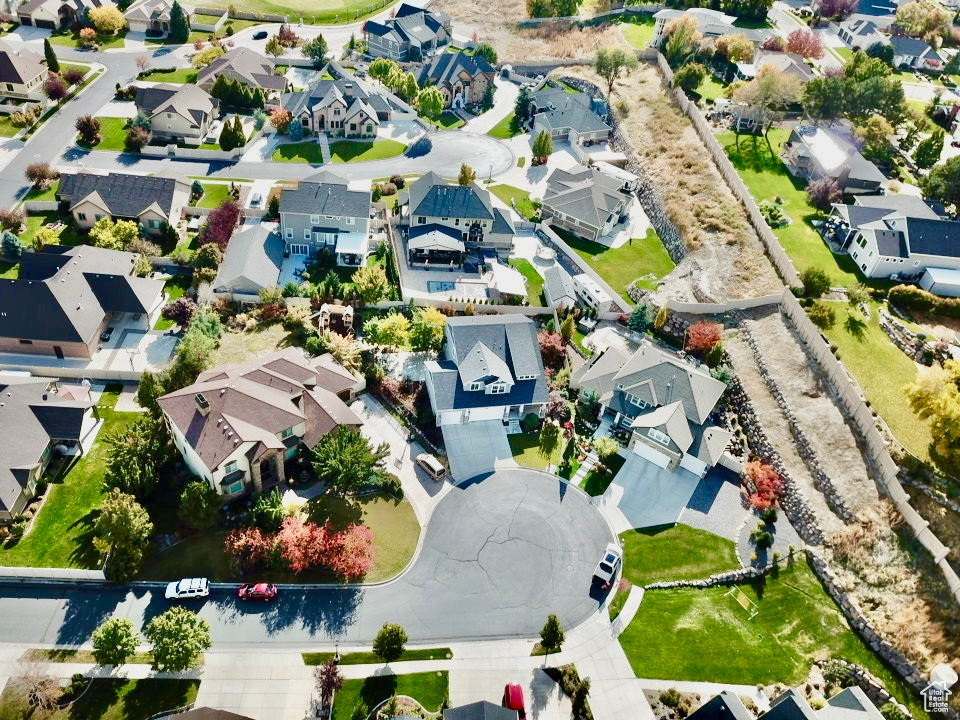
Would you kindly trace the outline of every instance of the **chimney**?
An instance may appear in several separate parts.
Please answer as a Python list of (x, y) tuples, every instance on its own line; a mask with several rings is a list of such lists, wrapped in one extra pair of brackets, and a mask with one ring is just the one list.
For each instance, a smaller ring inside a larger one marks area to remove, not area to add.
[(194, 397), (197, 407), (201, 415), (207, 416), (209, 412), (209, 404), (207, 400), (202, 393), (196, 393)]
[(345, 96), (349, 98), (354, 98), (354, 84), (351, 82), (346, 82), (343, 87)]

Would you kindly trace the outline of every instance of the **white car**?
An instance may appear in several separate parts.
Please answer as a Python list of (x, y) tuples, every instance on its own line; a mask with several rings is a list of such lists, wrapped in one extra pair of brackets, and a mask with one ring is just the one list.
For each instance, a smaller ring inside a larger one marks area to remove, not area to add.
[(593, 585), (600, 585), (605, 589), (610, 588), (622, 564), (623, 555), (622, 550), (617, 544), (609, 543), (606, 548), (603, 557), (598, 564), (594, 572), (593, 579)]
[(209, 594), (209, 582), (207, 578), (187, 578), (172, 582), (167, 585), (165, 593), (166, 599), (186, 599), (207, 597)]

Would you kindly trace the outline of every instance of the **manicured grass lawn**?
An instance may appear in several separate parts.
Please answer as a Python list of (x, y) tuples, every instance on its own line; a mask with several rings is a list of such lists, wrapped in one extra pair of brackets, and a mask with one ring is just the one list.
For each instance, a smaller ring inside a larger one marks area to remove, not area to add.
[(619, 26), (625, 40), (638, 49), (644, 49), (653, 38), (654, 28), (654, 21), (652, 15), (643, 15), (635, 18), (635, 22), (624, 23)]
[(652, 582), (685, 579), (698, 579), (739, 567), (734, 542), (708, 532), (679, 524), (675, 525), (633, 530), (619, 534), (624, 550), (624, 577), (633, 583), (642, 586)]
[(726, 86), (719, 82), (714, 75), (708, 73), (706, 78), (696, 91), (703, 99), (715, 101), (722, 97)]
[[(370, 528), (374, 536), (375, 556), (374, 563), (364, 580), (368, 582), (379, 582), (395, 576), (408, 564), (414, 553), (419, 536), (420, 528), (409, 502), (380, 497), (368, 497), (360, 500), (362, 522)], [(140, 576), (144, 579), (167, 580), (185, 576), (205, 576), (214, 581), (232, 581), (238, 579), (228, 564), (224, 549), (225, 532), (218, 531), (192, 537), (155, 555), (147, 561)], [(352, 512), (339, 499), (323, 495), (311, 503), (311, 517), (320, 521), (329, 518), (335, 527), (356, 521)], [(285, 571), (269, 571), (262, 573), (262, 580), (277, 582), (336, 582), (338, 578), (324, 571), (306, 572), (298, 575)]]
[(543, 279), (530, 262), (522, 258), (513, 258), (509, 260), (509, 264), (522, 273), (526, 280), (527, 296), (527, 301), (530, 306), (544, 306), (542, 291), (543, 291)]
[(781, 146), (790, 137), (787, 129), (772, 129), (769, 134), (769, 146), (763, 137), (741, 136), (738, 144), (733, 133), (724, 133), (717, 136), (718, 142), (725, 147), (728, 156), (756, 200), (772, 199), (777, 196), (783, 198), (785, 211), (793, 221), (790, 225), (772, 230), (800, 273), (811, 266), (825, 270), (834, 286), (849, 286), (859, 281), (851, 260), (846, 256), (835, 256), (808, 221), (824, 216), (807, 203), (804, 181), (792, 178), (779, 157)]
[(330, 144), (331, 159), (333, 163), (339, 163), (360, 162), (374, 160), (385, 159), (402, 155), (407, 146), (396, 140), (382, 139), (374, 141), (359, 141), (343, 140), (334, 142)]
[(601, 244), (579, 238), (570, 233), (554, 227), (553, 229), (615, 290), (619, 292), (624, 299), (632, 303), (626, 293), (627, 288), (634, 279), (643, 278), (638, 284), (642, 287), (652, 290), (656, 288), (656, 281), (673, 270), (674, 264), (653, 229), (649, 229), (645, 238), (635, 239), (617, 249), (611, 249)]
[(302, 162), (314, 164), (322, 164), (323, 160), (321, 150), (319, 144), (314, 140), (307, 140), (293, 143), (285, 143), (278, 146), (275, 150), (272, 156), (272, 160), (278, 162)]
[(14, 126), (11, 121), (9, 115), (0, 115), (0, 137), (13, 137), (21, 129)]
[(98, 403), (98, 410), (104, 422), (97, 440), (90, 452), (79, 459), (60, 482), (51, 483), (47, 491), (49, 495), (29, 534), (14, 545), (5, 545), (0, 552), (0, 564), (18, 566), (96, 568), (100, 558), (92, 546), (90, 533), (103, 493), (103, 474), (109, 449), (103, 441), (104, 435), (119, 430), (137, 418), (138, 413), (118, 413), (113, 410), (118, 392), (105, 392)]
[(345, 680), (342, 687), (335, 695), (331, 720), (350, 720), (357, 705), (362, 701), (370, 712), (381, 702), (394, 695), (407, 695), (417, 700), (430, 712), (438, 711), (448, 693), (449, 679), (446, 671), (396, 675), (384, 675), (359, 679)]
[[(24, 230), (20, 235), (21, 240), (24, 247), (31, 247), (33, 240), (40, 228), (49, 223), (54, 223), (60, 221), (59, 215), (55, 212), (29, 215), (25, 218)], [(82, 235), (67, 222), (60, 229), (54, 231), (61, 245), (77, 245), (85, 243), (87, 239), (87, 235)]]
[(888, 424), (894, 436), (919, 458), (927, 458), (931, 437), (929, 420), (921, 420), (912, 412), (902, 387), (916, 380), (917, 370), (914, 362), (895, 346), (879, 326), (878, 304), (871, 303), (871, 319), (867, 321), (859, 338), (844, 327), (851, 310), (848, 303), (832, 303), (837, 315), (835, 327), (824, 332), (830, 343), (836, 345), (841, 361), (856, 378), (873, 408)]
[(440, 116), (435, 119), (431, 119), (421, 116), (421, 118), (439, 128), (446, 130), (452, 130), (460, 127), (465, 124), (464, 120), (454, 113), (449, 111), (444, 111)]
[(515, 113), (511, 111), (507, 116), (496, 124), (487, 134), (502, 139), (509, 139), (525, 132), (516, 121)]
[[(104, 50), (116, 48), (124, 48), (125, 44), (124, 37), (127, 31), (122, 31), (116, 35), (99, 35), (98, 40), (100, 44), (100, 50)], [(51, 45), (58, 46), (79, 47), (79, 33), (66, 33), (64, 34), (52, 34), (49, 38)]]
[(195, 83), (197, 78), (197, 70), (193, 68), (181, 68), (167, 72), (153, 72), (142, 79), (152, 82), (191, 84)]
[(850, 59), (853, 54), (853, 50), (846, 46), (841, 46), (831, 48), (846, 61)]
[(580, 487), (588, 494), (592, 496), (600, 496), (606, 491), (613, 479), (622, 467), (625, 461), (623, 457), (618, 454), (613, 454), (605, 462), (610, 472), (601, 473), (594, 468), (587, 472)]
[[(171, 303), (180, 298), (184, 293), (192, 284), (192, 280), (191, 276), (185, 275), (179, 275), (171, 278), (165, 282), (164, 290), (168, 297), (167, 303)], [(154, 329), (164, 331), (168, 330), (174, 325), (174, 321), (159, 317), (154, 326)]]
[(47, 201), (54, 201), (56, 193), (59, 187), (59, 181), (54, 181), (48, 186), (39, 190), (31, 188), (25, 197), (24, 200)]
[(630, 591), (628, 587), (626, 590), (617, 589), (608, 607), (608, 614), (611, 621), (615, 619), (620, 613), (628, 597)]
[(559, 465), (562, 458), (563, 445), (562, 441), (550, 458), (545, 458), (540, 454), (537, 433), (509, 434), (508, 439), (514, 459), (520, 466), (541, 470), (546, 470), (547, 464)]
[[(406, 649), (397, 662), (424, 660), (432, 660), (449, 659), (453, 657), (452, 649), (445, 647), (438, 648)], [(372, 652), (352, 652), (341, 654), (339, 665), (374, 664), (379, 664), (383, 662)], [(334, 653), (324, 652), (320, 653), (302, 653), (304, 664), (308, 666), (313, 666), (325, 664), (334, 657)]]
[(531, 198), (529, 192), (517, 187), (505, 184), (494, 184), (486, 188), (495, 195), (509, 207), (512, 207), (512, 203), (516, 203), (518, 213), (528, 220), (530, 220), (539, 215), (539, 210), (537, 206)]
[(19, 263), (13, 263), (1, 260), (0, 261), (0, 279), (17, 279), (19, 275)]
[[(94, 149), (121, 152), (126, 150), (125, 140), (129, 119), (125, 118), (109, 117), (97, 117), (101, 124), (101, 128), (100, 132), (102, 137), (101, 141), (93, 147)], [(80, 141), (78, 136), (78, 145), (85, 146)]]
[[(49, 720), (142, 720), (162, 711), (181, 707), (194, 701), (200, 684), (200, 680), (145, 679), (133, 680), (101, 678), (94, 680), (92, 685), (77, 701), (62, 709), (37, 715)], [(19, 720), (35, 715), (27, 705), (25, 697), (8, 686), (0, 697), (0, 720)]]
[(230, 184), (208, 183), (203, 183), (204, 193), (197, 203), (197, 207), (206, 208), (217, 208), (226, 201), (230, 194)]
[(749, 684), (782, 682), (787, 685), (797, 685), (806, 677), (814, 658), (838, 657), (865, 666), (884, 681), (887, 688), (919, 718), (927, 717), (917, 699), (849, 628), (841, 612), (825, 592), (814, 574), (801, 559), (794, 568), (780, 570), (778, 577), (768, 577), (762, 592), (750, 585), (741, 586), (742, 591), (759, 606), (759, 612), (751, 621), (747, 612), (721, 587), (702, 590), (659, 590), (646, 593), (635, 618), (619, 638), (637, 677)]

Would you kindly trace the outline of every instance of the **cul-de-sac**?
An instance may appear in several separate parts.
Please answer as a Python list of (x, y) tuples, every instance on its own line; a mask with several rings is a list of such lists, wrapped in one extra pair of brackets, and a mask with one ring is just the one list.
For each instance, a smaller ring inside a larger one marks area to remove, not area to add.
[(0, 720), (760, 720), (960, 720), (960, 0), (0, 0)]

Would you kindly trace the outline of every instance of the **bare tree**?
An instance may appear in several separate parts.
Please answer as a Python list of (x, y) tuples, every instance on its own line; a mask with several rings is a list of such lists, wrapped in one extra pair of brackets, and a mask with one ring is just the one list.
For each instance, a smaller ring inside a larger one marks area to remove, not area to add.
[(150, 63), (150, 58), (145, 55), (140, 55), (136, 57), (136, 63), (139, 70), (142, 73), (149, 67)]
[(44, 663), (32, 660), (22, 660), (18, 662), (16, 674), (11, 680), (14, 687), (24, 695), (30, 707), (46, 711), (55, 709), (58, 705), (61, 695), (61, 691), (58, 681), (48, 674), (48, 666)]

